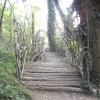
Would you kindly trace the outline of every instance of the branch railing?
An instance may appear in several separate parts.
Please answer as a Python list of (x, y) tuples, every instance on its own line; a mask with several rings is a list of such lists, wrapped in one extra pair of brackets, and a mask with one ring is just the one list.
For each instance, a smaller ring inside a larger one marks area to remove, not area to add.
[[(89, 46), (89, 39), (88, 34), (84, 31), (83, 31), (81, 27), (79, 27), (76, 29), (74, 30), (76, 31), (74, 35), (72, 35), (69, 37), (66, 38), (68, 39), (64, 39), (62, 40), (66, 40), (68, 41), (64, 41), (64, 42), (66, 46), (66, 50), (67, 54), (66, 52), (67, 63), (69, 63), (79, 68), (81, 72), (82, 77), (82, 81), (81, 83), (82, 87), (85, 91), (86, 93), (86, 91), (89, 92), (89, 91), (96, 95), (99, 93), (99, 89), (95, 88), (95, 86), (91, 82), (90, 78), (91, 80), (90, 72), (91, 74), (92, 66), (93, 66), (92, 63), (93, 63), (92, 59), (92, 55), (91, 50)], [(65, 38), (64, 36), (63, 38)], [(73, 32), (74, 34), (74, 31)], [(74, 36), (75, 35), (77, 36)]]
[[(16, 62), (16, 74), (17, 78), (21, 80), (24, 69), (25, 66), (27, 62), (29, 62), (38, 61), (42, 59), (43, 51), (44, 42), (44, 38), (42, 37), (40, 37), (40, 32), (37, 33), (36, 36), (31, 36), (30, 32), (27, 31), (25, 27), (26, 26), (24, 26), (20, 24), (18, 23), (20, 22), (14, 21), (15, 30), (14, 28), (15, 36), (14, 34), (15, 38), (14, 37), (15, 44), (14, 42), (15, 46), (15, 50)], [(30, 37), (32, 38), (29, 38)]]
[(31, 62), (36, 61), (38, 61), (42, 59), (43, 58), (43, 54), (44, 50), (43, 52), (44, 42), (44, 37), (39, 37), (40, 32), (38, 33), (37, 34), (37, 35), (33, 42), (33, 47), (35, 48), (32, 49), (31, 60), (30, 58)]

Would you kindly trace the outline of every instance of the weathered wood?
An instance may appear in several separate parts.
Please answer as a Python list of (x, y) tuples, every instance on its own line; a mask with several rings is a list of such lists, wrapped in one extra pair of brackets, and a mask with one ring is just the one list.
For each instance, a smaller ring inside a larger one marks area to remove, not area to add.
[(25, 67), (22, 79), (23, 84), (27, 84), (25, 85), (29, 87), (29, 89), (38, 90), (62, 90), (66, 91), (69, 90), (73, 91), (71, 90), (78, 91), (76, 90), (80, 91), (81, 90), (80, 86), (81, 87), (80, 83), (81, 81), (81, 75), (78, 69), (77, 68), (65, 63), (64, 58), (59, 55), (56, 53), (52, 53), (48, 52), (48, 54), (46, 51), (45, 56), (45, 61), (41, 61), (38, 63), (32, 63), (32, 62), (27, 64)]
[(51, 73), (52, 74), (47, 75), (49, 74), (38, 74), (34, 75), (34, 74), (23, 74), (23, 77), (30, 77), (30, 76), (31, 75), (31, 77), (41, 77), (41, 76), (44, 77), (70, 77), (68, 78), (73, 77), (82, 77), (79, 75), (74, 75), (76, 74), (71, 75), (69, 74), (65, 75), (57, 74), (59, 75), (54, 75)]
[[(61, 80), (63, 81), (58, 80), (54, 80), (54, 81), (49, 80), (47, 81), (48, 80), (44, 81), (42, 79), (41, 83), (40, 80), (34, 81), (30, 80), (30, 81), (27, 80), (22, 82), (25, 83), (35, 85), (35, 84), (38, 85), (44, 85), (44, 84), (48, 85), (52, 84), (53, 85), (59, 84), (68, 85), (72, 85), (73, 84), (74, 86), (77, 82), (77, 85), (80, 85), (79, 80), (78, 78), (78, 80), (74, 79), (75, 80), (71, 79), (66, 79), (68, 80)], [(68, 84), (70, 83), (71, 81), (71, 84)]]
[(28, 88), (32, 90), (36, 90), (49, 91), (66, 91), (77, 92), (81, 93), (79, 92), (83, 92), (81, 88), (73, 87), (37, 87), (29, 86)]
[(41, 78), (40, 76), (40, 78), (36, 77), (32, 78), (34, 77), (25, 77), (21, 79), (24, 81), (62, 81), (73, 80), (74, 79), (79, 81), (79, 79), (74, 77), (73, 78), (71, 77), (69, 78), (65, 77), (61, 78), (63, 77), (56, 78), (58, 77), (54, 78), (46, 77)]

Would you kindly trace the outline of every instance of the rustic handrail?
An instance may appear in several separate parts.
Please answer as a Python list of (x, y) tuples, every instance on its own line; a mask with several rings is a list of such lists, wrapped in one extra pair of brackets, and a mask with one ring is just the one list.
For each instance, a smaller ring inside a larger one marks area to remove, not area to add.
[[(33, 44), (30, 44), (30, 42), (31, 41), (27, 41), (28, 40), (26, 34), (27, 36), (27, 33), (23, 33), (22, 30), (25, 30), (24, 27), (15, 20), (14, 22), (15, 24), (15, 35), (16, 33), (15, 38), (15, 49), (16, 63), (16, 74), (17, 78), (21, 80), (24, 69), (25, 66), (28, 61), (32, 61), (31, 62), (35, 60), (37, 61), (42, 59), (39, 59), (43, 57), (41, 57), (41, 53), (43, 53), (44, 38), (39, 36), (40, 33), (39, 33), (35, 36), (34, 37), (32, 36), (31, 40), (35, 40), (31, 43)], [(34, 52), (32, 54), (32, 56), (30, 52)], [(29, 44), (31, 45), (31, 46), (29, 46)], [(26, 38), (26, 40), (24, 39)]]

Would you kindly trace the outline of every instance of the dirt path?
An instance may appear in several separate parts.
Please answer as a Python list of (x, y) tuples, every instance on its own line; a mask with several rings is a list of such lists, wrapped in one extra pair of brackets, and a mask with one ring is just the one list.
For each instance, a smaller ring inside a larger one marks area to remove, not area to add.
[[(31, 95), (35, 98), (32, 100), (100, 100), (93, 97), (88, 97), (82, 94), (83, 92), (81, 88), (80, 81), (81, 83), (81, 76), (79, 70), (75, 67), (69, 65), (65, 63), (64, 58), (56, 53), (46, 52), (45, 55), (44, 60), (40, 62), (36, 63), (29, 63), (25, 68), (22, 79), (23, 83), (27, 86), (30, 91)], [(67, 92), (64, 92), (65, 91)]]
[(100, 100), (100, 98), (95, 97), (93, 96), (89, 96), (82, 93), (69, 92), (57, 91), (59, 92), (55, 91), (57, 92), (51, 91), (30, 91), (31, 96), (32, 94), (33, 100)]

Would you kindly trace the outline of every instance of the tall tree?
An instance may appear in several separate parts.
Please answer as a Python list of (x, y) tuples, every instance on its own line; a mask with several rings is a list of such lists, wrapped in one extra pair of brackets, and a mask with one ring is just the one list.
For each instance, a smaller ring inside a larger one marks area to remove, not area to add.
[(1, 32), (2, 24), (4, 13), (4, 11), (6, 7), (7, 0), (5, 0), (2, 11), (0, 21), (0, 34)]
[(67, 24), (66, 17), (63, 12), (59, 4), (58, 0), (54, 0), (55, 5), (57, 9), (62, 21), (64, 26), (64, 29), (65, 31), (70, 33), (70, 32), (69, 28)]
[(50, 51), (54, 52), (55, 51), (56, 51), (55, 36), (55, 10), (54, 1), (52, 0), (47, 0), (48, 8), (48, 31), (47, 31), (49, 42)]
[(55, 5), (61, 18), (63, 24), (64, 30), (64, 39), (63, 37), (64, 41), (65, 49), (66, 49), (65, 52), (66, 55), (69, 59), (68, 54), (69, 54), (67, 49), (66, 48), (67, 45), (68, 47), (68, 39), (70, 38), (72, 31), (71, 33), (71, 29), (68, 24), (69, 22), (68, 23), (66, 17), (68, 16), (64, 15), (64, 14), (59, 4), (59, 1), (58, 0), (54, 0)]
[[(99, 45), (100, 41), (100, 24), (98, 23), (100, 19), (99, 20), (100, 6), (100, 1), (98, 0), (89, 0), (89, 3), (88, 0), (84, 0), (82, 1), (78, 0), (74, 0), (73, 4), (73, 8), (74, 6), (76, 10), (79, 15), (80, 19), (80, 26), (79, 26), (81, 30), (80, 32), (82, 36), (81, 37), (81, 41), (83, 45), (83, 50), (84, 54), (83, 59), (83, 72), (85, 77), (84, 78), (85, 80), (89, 80), (91, 76), (94, 76), (96, 80), (97, 81), (96, 77), (97, 79), (98, 77), (98, 81), (100, 84), (100, 43)], [(91, 73), (89, 76), (90, 71)]]

